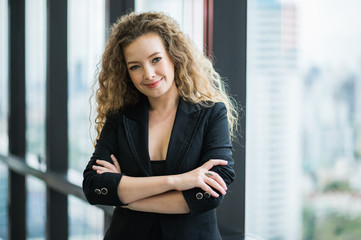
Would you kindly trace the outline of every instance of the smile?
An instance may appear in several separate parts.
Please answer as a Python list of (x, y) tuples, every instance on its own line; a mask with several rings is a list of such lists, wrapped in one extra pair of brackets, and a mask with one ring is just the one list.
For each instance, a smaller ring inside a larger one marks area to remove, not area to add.
[(150, 88), (154, 88), (158, 86), (160, 83), (162, 79), (163, 81), (163, 78), (160, 79), (160, 80), (153, 82), (149, 84), (143, 84), (147, 87)]

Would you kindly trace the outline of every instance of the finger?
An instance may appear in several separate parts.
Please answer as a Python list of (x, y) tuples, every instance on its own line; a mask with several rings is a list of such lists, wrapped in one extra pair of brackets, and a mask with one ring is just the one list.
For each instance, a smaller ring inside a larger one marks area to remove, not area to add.
[(96, 173), (100, 175), (100, 174), (107, 173), (109, 171), (96, 170)]
[(121, 171), (120, 166), (116, 158), (112, 153), (111, 156), (110, 156), (115, 166), (119, 171), (120, 173)]
[(113, 165), (112, 166), (111, 168), (100, 166), (95, 166), (94, 164), (93, 169), (95, 170), (99, 170), (103, 172), (112, 172), (116, 173), (117, 171)]
[(97, 160), (96, 162), (97, 164), (107, 168), (116, 169), (114, 165), (107, 161), (103, 160)]
[(116, 173), (116, 170), (115, 169), (111, 169), (104, 167), (96, 166), (95, 168), (94, 166), (94, 171), (95, 169), (98, 173), (98, 171), (104, 173), (105, 172), (109, 172)]
[(213, 166), (220, 165), (227, 165), (228, 163), (228, 161), (219, 159), (212, 159), (208, 161), (201, 166), (205, 168), (208, 170), (212, 168)]
[(93, 167), (93, 169), (97, 172), (95, 173), (100, 174), (105, 173), (101, 170), (97, 169)]
[[(220, 177), (218, 173), (211, 171), (209, 171), (205, 174), (209, 177), (213, 179), (219, 183), (223, 188), (225, 190), (227, 190), (227, 186), (222, 177), (221, 176)], [(211, 174), (212, 175), (207, 175), (207, 173)]]
[(215, 191), (209, 186), (209, 185), (205, 184), (201, 186), (200, 185), (201, 189), (202, 189), (206, 192), (210, 193), (213, 197), (219, 197), (219, 194)]
[(223, 195), (227, 193), (226, 192), (224, 188), (215, 180), (211, 178), (208, 177), (204, 179), (204, 182), (211, 187), (212, 187), (222, 193)]

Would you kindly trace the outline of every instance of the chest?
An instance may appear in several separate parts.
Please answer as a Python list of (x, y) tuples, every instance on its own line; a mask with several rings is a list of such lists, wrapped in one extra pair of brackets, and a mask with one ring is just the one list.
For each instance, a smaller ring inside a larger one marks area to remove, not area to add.
[(162, 116), (152, 116), (152, 114), (149, 115), (148, 141), (148, 148), (149, 156), (151, 160), (165, 160), (167, 156), (168, 148), (171, 136), (175, 118), (175, 112)]

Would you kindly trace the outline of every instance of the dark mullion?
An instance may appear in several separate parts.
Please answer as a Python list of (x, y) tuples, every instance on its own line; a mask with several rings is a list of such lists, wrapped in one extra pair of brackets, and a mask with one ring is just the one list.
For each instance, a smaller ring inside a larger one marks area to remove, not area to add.
[(213, 49), (213, 26), (214, 6), (214, 1), (212, 0), (204, 0), (203, 21), (203, 43), (206, 56), (207, 56), (211, 58), (212, 57)]
[[(247, 14), (247, 0), (230, 0), (225, 2), (221, 1), (214, 1), (214, 7), (213, 46), (214, 54), (217, 60), (215, 63), (216, 70), (227, 80), (231, 90), (231, 94), (240, 105), (240, 107), (246, 107), (246, 36)], [(236, 180), (230, 187), (229, 193), (226, 196), (223, 203), (218, 210), (219, 222), (221, 232), (224, 239), (231, 240), (238, 240), (244, 238), (245, 228), (245, 155), (246, 131), (246, 115), (240, 110), (240, 131), (235, 142), (233, 144), (234, 150), (235, 170), (237, 175)]]
[[(119, 17), (127, 13), (135, 10), (135, 1), (133, 0), (121, 0), (123, 1), (117, 0), (106, 0), (106, 12), (105, 16), (106, 16), (105, 22), (106, 30), (106, 37), (108, 36), (109, 30), (112, 24), (116, 22)], [(110, 224), (111, 220), (111, 216), (106, 212), (104, 212), (104, 232), (107, 230)]]
[[(68, 89), (67, 66), (67, 1), (49, 0), (47, 2), (47, 55), (46, 110), (46, 149), (47, 169), (55, 173), (66, 176), (68, 169), (68, 122), (67, 105)], [(68, 206), (67, 195), (59, 192), (47, 186), (47, 239), (55, 240), (59, 239), (63, 240), (68, 239)]]
[[(25, 130), (26, 126), (25, 107), (25, 0), (13, 0), (9, 2), (9, 78), (9, 117), (8, 121), (9, 131), (9, 153), (20, 157), (24, 160), (26, 148)], [(26, 220), (25, 209), (26, 203), (25, 176), (10, 170), (9, 173), (9, 197), (8, 201), (9, 207), (9, 227), (9, 239), (17, 239), (21, 240), (26, 239)]]
[(112, 24), (116, 22), (118, 18), (124, 14), (129, 12), (134, 11), (135, 5), (135, 1), (133, 0), (106, 0), (106, 15), (105, 13), (106, 19), (106, 28), (108, 29)]

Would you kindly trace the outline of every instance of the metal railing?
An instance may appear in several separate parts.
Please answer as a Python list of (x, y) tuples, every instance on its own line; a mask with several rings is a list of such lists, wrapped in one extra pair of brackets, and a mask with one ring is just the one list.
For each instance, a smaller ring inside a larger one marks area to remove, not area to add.
[[(35, 177), (41, 180), (50, 188), (56, 191), (65, 195), (72, 195), (86, 202), (87, 202), (86, 198), (80, 186), (73, 183), (68, 180), (67, 176), (56, 173), (49, 171), (45, 172), (30, 166), (23, 159), (16, 156), (11, 155), (5, 156), (0, 154), (0, 160), (11, 170), (17, 173), (25, 176), (30, 175)], [(110, 206), (96, 205), (95, 206), (103, 210), (105, 214), (112, 215), (114, 208)]]

